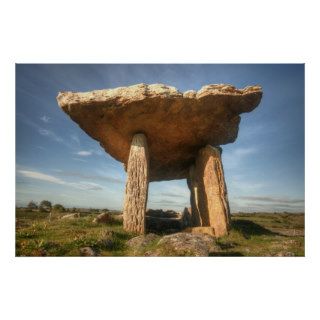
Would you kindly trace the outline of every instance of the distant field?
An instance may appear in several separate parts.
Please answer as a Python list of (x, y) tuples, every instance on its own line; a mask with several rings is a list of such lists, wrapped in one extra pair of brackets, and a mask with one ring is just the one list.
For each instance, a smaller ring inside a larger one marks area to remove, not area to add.
[[(91, 222), (97, 214), (82, 214), (80, 218), (72, 220), (61, 220), (57, 214), (49, 221), (47, 213), (24, 211), (18, 210), (16, 214), (16, 256), (80, 256), (80, 248), (87, 247), (92, 247), (99, 256), (133, 256), (133, 252), (127, 247), (126, 241), (136, 236), (126, 232), (122, 229), (122, 223), (117, 221), (107, 224), (96, 224)], [(215, 240), (221, 251), (210, 255), (217, 256), (304, 256), (304, 214), (274, 213), (258, 213), (250, 214), (242, 213), (232, 215), (232, 229), (228, 236)], [(106, 242), (106, 233), (111, 240)]]

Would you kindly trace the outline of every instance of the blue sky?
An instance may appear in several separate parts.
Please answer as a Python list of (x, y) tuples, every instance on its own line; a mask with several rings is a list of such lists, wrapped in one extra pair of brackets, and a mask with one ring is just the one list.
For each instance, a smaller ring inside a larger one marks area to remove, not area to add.
[[(264, 64), (171, 65), (166, 64), (152, 65), (101, 65), (53, 64), (31, 65), (17, 64), (16, 69), (16, 205), (25, 205), (31, 200), (38, 202), (45, 199), (68, 206), (122, 209), (126, 176), (122, 164), (104, 152), (97, 142), (85, 134), (57, 105), (56, 98), (59, 91), (86, 91), (124, 86), (140, 83), (162, 83), (174, 86), (181, 92), (192, 89), (199, 90), (203, 85), (215, 83), (226, 83), (242, 88), (248, 85), (262, 85), (264, 94), (260, 105), (252, 113), (242, 114), (238, 137), (235, 143), (222, 146), (223, 150), (222, 156), (231, 209), (232, 212), (277, 211), (304, 212), (304, 65)], [(189, 192), (185, 179), (150, 183), (148, 204), (148, 208), (158, 208), (180, 210), (189, 205)]]

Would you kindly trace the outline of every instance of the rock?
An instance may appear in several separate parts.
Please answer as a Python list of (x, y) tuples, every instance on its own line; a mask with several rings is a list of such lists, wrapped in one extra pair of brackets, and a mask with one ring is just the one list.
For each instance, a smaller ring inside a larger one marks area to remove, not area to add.
[(187, 208), (188, 207), (185, 207), (182, 213), (182, 227), (184, 228), (192, 226), (192, 214), (191, 207)]
[(206, 145), (219, 145), (234, 142), (237, 137), (241, 113), (251, 111), (258, 106), (262, 96), (261, 86), (252, 86), (240, 89), (224, 84), (203, 86), (199, 91), (189, 91), (182, 93), (173, 87), (161, 84), (139, 84), (133, 86), (79, 93), (69, 92), (60, 92), (57, 99), (59, 105), (86, 133), (99, 142), (106, 152), (127, 166), (132, 138), (137, 133), (143, 133), (147, 139), (150, 163), (150, 181), (156, 181), (187, 178), (190, 166), (195, 162), (199, 149)]
[(146, 213), (146, 216), (154, 218), (180, 218), (180, 216), (178, 212), (171, 210), (153, 209), (148, 209)]
[(63, 219), (68, 219), (66, 220), (71, 219), (75, 219), (80, 218), (80, 213), (72, 213), (74, 214), (70, 214), (64, 215), (60, 218)]
[(97, 256), (97, 253), (90, 247), (82, 247), (84, 248), (80, 248), (80, 252), (81, 256), (89, 256), (87, 257)]
[(156, 234), (150, 233), (149, 234), (143, 235), (138, 236), (131, 239), (126, 242), (127, 246), (131, 248), (133, 255), (136, 255), (142, 252), (145, 248), (148, 245), (152, 242), (160, 238)]
[(173, 229), (176, 231), (178, 231), (182, 229), (182, 220), (179, 218), (164, 218), (146, 217), (146, 227), (149, 232), (156, 232), (167, 231), (171, 229)]
[(123, 222), (123, 214), (113, 214), (112, 216), (113, 220), (120, 222)]
[(191, 171), (188, 183), (191, 193), (192, 214), (194, 219), (193, 226), (209, 226), (214, 228), (214, 234), (218, 237), (226, 235), (228, 233), (230, 221), (230, 212), (226, 186), (221, 158), (221, 148), (213, 147), (208, 145), (200, 150), (196, 160), (196, 162)]
[[(217, 246), (213, 237), (206, 234), (194, 234), (182, 232), (178, 233), (164, 236), (160, 240), (157, 245), (157, 249), (154, 254), (158, 256), (164, 255), (175, 256), (209, 256), (209, 253), (214, 252), (219, 252), (220, 250), (219, 246)], [(148, 254), (151, 255), (150, 251)]]
[(183, 216), (177, 212), (170, 210), (165, 211), (160, 209), (158, 210), (149, 209), (146, 213), (146, 227), (149, 232), (156, 232), (172, 230), (172, 228), (176, 232), (182, 229), (184, 221), (183, 220)]
[(113, 218), (111, 214), (106, 212), (100, 214), (95, 218), (93, 219), (93, 223), (111, 223), (113, 222)]

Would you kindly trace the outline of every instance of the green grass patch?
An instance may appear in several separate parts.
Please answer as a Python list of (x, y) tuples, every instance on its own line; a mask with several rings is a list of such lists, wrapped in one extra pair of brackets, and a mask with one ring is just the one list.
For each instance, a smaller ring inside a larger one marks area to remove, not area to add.
[[(157, 246), (160, 235), (143, 248), (143, 252), (135, 253), (125, 243), (136, 235), (123, 230), (121, 222), (114, 221), (109, 224), (92, 223), (97, 214), (93, 213), (84, 215), (79, 218), (70, 220), (60, 219), (61, 215), (52, 216), (49, 221), (49, 213), (43, 213), (18, 210), (16, 214), (16, 256), (80, 256), (80, 249), (84, 247), (90, 247), (100, 256), (122, 256), (143, 255), (154, 250), (162, 250), (163, 255), (170, 256), (170, 252)], [(244, 213), (232, 215), (232, 225), (229, 235), (215, 240), (221, 251), (211, 254), (214, 256), (304, 256), (304, 214), (276, 214), (261, 213), (249, 214)]]

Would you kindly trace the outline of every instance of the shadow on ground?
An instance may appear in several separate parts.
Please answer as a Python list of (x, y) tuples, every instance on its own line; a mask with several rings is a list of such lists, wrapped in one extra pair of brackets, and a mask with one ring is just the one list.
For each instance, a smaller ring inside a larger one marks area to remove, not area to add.
[(240, 252), (228, 251), (230, 252), (213, 252), (209, 253), (209, 256), (225, 257), (230, 256), (232, 257), (233, 255), (234, 257), (241, 256), (245, 256)]
[(243, 235), (244, 238), (248, 239), (252, 236), (261, 235), (281, 235), (281, 234), (273, 232), (265, 228), (260, 225), (249, 220), (233, 220), (231, 224), (231, 228), (239, 232)]

